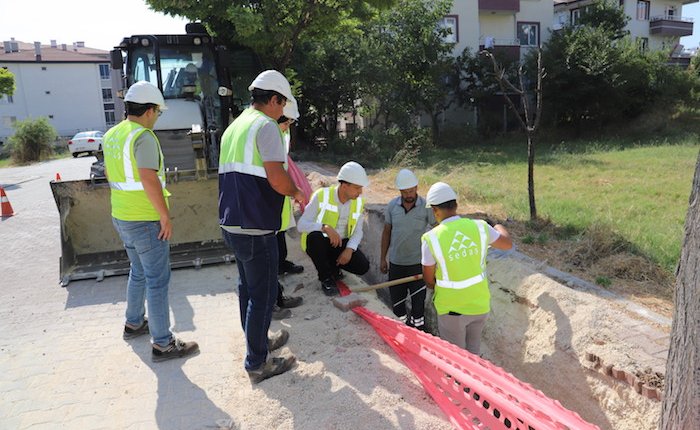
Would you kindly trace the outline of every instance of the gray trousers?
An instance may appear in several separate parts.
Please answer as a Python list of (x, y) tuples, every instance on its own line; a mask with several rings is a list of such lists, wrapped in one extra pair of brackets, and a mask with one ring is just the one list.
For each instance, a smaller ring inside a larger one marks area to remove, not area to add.
[(440, 336), (444, 339), (476, 355), (480, 355), (480, 350), (481, 334), (489, 313), (478, 315), (456, 315), (444, 314), (437, 317)]

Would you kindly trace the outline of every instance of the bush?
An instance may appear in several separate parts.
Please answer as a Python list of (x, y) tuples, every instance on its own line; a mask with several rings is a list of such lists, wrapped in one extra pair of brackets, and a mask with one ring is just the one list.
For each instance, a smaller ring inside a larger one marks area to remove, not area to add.
[(23, 163), (38, 161), (49, 156), (53, 153), (52, 144), (57, 135), (55, 130), (45, 117), (35, 119), (28, 119), (16, 122), (14, 126), (15, 130), (14, 134), (9, 140), (12, 156), (16, 162)]

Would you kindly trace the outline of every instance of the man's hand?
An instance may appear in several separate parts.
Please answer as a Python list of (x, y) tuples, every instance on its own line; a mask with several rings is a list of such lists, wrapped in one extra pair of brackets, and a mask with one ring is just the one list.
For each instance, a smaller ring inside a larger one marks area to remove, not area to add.
[(172, 225), (171, 220), (167, 217), (160, 219), (160, 224), (161, 228), (157, 239), (169, 241), (172, 236)]
[(338, 266), (346, 265), (351, 260), (353, 252), (353, 249), (349, 248), (345, 248), (342, 252), (338, 258), (336, 262)]
[(386, 261), (387, 260), (382, 260), (380, 264), (380, 269), (381, 273), (388, 273), (388, 265)]
[(302, 191), (298, 189), (297, 189), (295, 193), (293, 194), (292, 198), (297, 202), (299, 206), (303, 209), (305, 205), (304, 204), (306, 197)]
[(342, 242), (342, 239), (335, 229), (327, 225), (323, 225), (322, 230), (322, 232), (326, 234), (328, 237), (330, 241), (330, 243), (332, 247), (337, 247), (341, 246)]

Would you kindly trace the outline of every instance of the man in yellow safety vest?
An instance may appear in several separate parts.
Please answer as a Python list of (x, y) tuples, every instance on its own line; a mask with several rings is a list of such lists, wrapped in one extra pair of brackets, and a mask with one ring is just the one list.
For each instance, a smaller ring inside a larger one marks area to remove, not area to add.
[(365, 274), (369, 269), (369, 263), (366, 257), (358, 248), (363, 236), (362, 228), (363, 220), (363, 200), (360, 196), (364, 187), (369, 184), (365, 169), (359, 164), (353, 161), (342, 166), (337, 176), (340, 185), (315, 190), (298, 223), (297, 230), (302, 233), (301, 246), (310, 257), (317, 271), (323, 293), (330, 296), (339, 294), (335, 280), (342, 276), (340, 268), (359, 275)]
[(294, 184), (286, 170), (287, 154), (282, 134), (277, 122), (286, 104), (294, 100), (289, 82), (279, 71), (267, 70), (258, 75), (249, 87), (252, 95), (252, 105), (241, 113), (228, 127), (222, 136), (219, 164), (219, 218), (225, 242), (234, 253), (239, 274), (239, 302), (241, 323), (246, 337), (247, 351), (244, 366), (253, 384), (290, 370), (295, 361), (294, 355), (268, 358), (268, 353), (284, 346), (290, 334), (284, 329), (268, 337), (268, 331), (278, 291), (278, 247), (276, 232), (286, 230), (292, 215), (291, 195), (297, 201), (303, 201), (303, 194)]
[(457, 214), (457, 196), (453, 189), (446, 183), (439, 182), (432, 185), (426, 197), (426, 206), (431, 207), (439, 225), (422, 236), (421, 264), (426, 285), (435, 290), (433, 300), (438, 316), (438, 327), (441, 337), (458, 346), (478, 355), (480, 351), (481, 334), (490, 309), (490, 297), (488, 281), (486, 274), (486, 254), (489, 246), (499, 249), (507, 250), (512, 248), (512, 242), (505, 227), (499, 224), (492, 227), (484, 221), (462, 218)]
[[(159, 116), (166, 108), (163, 96), (159, 89), (149, 82), (141, 81), (131, 85), (125, 96), (127, 118), (104, 134), (103, 146), (106, 174), (111, 190), (111, 200), (113, 223), (123, 243), (131, 264), (127, 288), (126, 322), (123, 335), (126, 340), (150, 333), (153, 340), (151, 359), (156, 362), (193, 354), (199, 350), (196, 342), (184, 342), (175, 338), (170, 330), (168, 291), (170, 275), (169, 244), (173, 229), (169, 215), (168, 200), (169, 193), (165, 188), (164, 160), (159, 142), (152, 130)], [(145, 303), (147, 303), (149, 321), (145, 317)]]

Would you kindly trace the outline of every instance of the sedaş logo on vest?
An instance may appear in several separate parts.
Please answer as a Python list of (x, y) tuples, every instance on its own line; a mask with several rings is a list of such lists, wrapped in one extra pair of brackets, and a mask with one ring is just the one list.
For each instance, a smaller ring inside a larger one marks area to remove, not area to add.
[(452, 240), (448, 254), (449, 261), (453, 261), (472, 256), (476, 256), (479, 252), (478, 247), (473, 240), (461, 232), (457, 231)]

